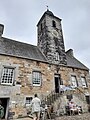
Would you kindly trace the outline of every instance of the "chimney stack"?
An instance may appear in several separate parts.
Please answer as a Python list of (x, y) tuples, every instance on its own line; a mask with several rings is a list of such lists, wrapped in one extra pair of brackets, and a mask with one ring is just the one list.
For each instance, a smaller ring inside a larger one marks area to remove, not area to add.
[(66, 53), (71, 56), (74, 56), (73, 49), (69, 49)]
[(2, 36), (4, 29), (4, 25), (2, 24), (0, 24), (0, 38)]

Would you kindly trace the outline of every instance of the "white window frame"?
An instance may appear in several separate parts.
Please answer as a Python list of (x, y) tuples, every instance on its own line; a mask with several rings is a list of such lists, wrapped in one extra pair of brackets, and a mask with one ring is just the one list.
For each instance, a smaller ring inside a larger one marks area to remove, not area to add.
[[(25, 104), (26, 106), (30, 106), (31, 102), (33, 98), (32, 96), (27, 96), (25, 99)], [(28, 101), (27, 99), (28, 97)]]
[[(33, 71), (32, 74), (32, 85), (35, 86), (41, 86), (42, 78), (41, 72), (39, 71)], [(36, 80), (36, 84), (35, 82)]]
[(71, 86), (76, 87), (78, 86), (77, 79), (76, 75), (71, 75)]
[[(0, 82), (2, 85), (13, 85), (15, 79), (15, 67), (11, 67), (11, 66), (3, 66), (1, 71), (1, 79), (0, 79)], [(13, 70), (13, 75), (11, 76), (11, 68)], [(13, 79), (11, 80), (12, 82), (10, 82), (10, 79)], [(7, 69), (7, 72), (6, 72), (6, 69)], [(4, 79), (3, 78), (4, 77)], [(7, 77), (5, 78), (5, 77)], [(11, 78), (10, 78), (11, 77)]]
[(81, 76), (81, 83), (82, 87), (86, 88), (87, 86), (86, 78), (83, 76)]

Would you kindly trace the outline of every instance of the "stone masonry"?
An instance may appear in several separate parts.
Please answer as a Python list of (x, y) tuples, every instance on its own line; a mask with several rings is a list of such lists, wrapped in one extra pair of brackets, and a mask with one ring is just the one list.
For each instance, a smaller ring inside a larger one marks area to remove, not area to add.
[[(6, 96), (10, 98), (9, 107), (11, 108), (12, 112), (15, 112), (15, 116), (13, 117), (18, 117), (18, 115), (26, 115), (27, 113), (25, 105), (25, 97), (28, 96), (33, 96), (33, 94), (38, 92), (40, 98), (44, 97), (50, 93), (51, 91), (55, 89), (54, 82), (54, 73), (56, 73), (57, 71), (57, 67), (54, 65), (48, 66), (50, 65), (42, 62), (39, 62), (26, 59), (23, 59), (19, 58), (19, 59), (15, 57), (0, 55), (0, 66), (7, 65), (11, 66), (16, 65), (15, 86), (0, 86), (0, 88), (2, 92), (0, 92), (0, 97)], [(71, 84), (70, 81), (70, 74), (76, 74), (79, 82), (80, 76), (81, 74), (86, 76), (87, 77), (88, 72), (84, 70), (76, 69), (69, 68), (62, 66), (61, 66), (58, 72), (58, 75), (59, 73), (61, 74), (61, 78), (63, 82), (63, 84), (67, 85)], [(32, 84), (32, 71), (34, 70), (40, 70), (42, 74), (42, 85), (39, 87), (33, 87)], [(88, 89), (87, 87), (86, 92)]]

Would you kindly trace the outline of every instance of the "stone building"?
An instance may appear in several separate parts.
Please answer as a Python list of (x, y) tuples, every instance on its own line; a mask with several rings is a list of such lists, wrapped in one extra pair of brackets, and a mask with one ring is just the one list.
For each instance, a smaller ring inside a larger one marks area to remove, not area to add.
[[(84, 97), (88, 94), (89, 96), (90, 91), (89, 86), (90, 88), (89, 77), (89, 69), (83, 64), (78, 60), (75, 58), (72, 48), (65, 52), (65, 48), (62, 29), (61, 23), (61, 19), (56, 16), (50, 11), (47, 9), (40, 19), (37, 25), (37, 31), (38, 35), (37, 46), (32, 45), (7, 38), (3, 37), (4, 26), (0, 23), (0, 100), (2, 101), (2, 105), (4, 106), (5, 113), (4, 118), (13, 117), (23, 116), (27, 114), (27, 108), (34, 94), (37, 93), (41, 99), (45, 98), (53, 92), (55, 93), (59, 93), (60, 91), (60, 85), (70, 86), (74, 87), (75, 93), (76, 94), (72, 93), (74, 101), (75, 100), (83, 106), (87, 105), (86, 100), (81, 98), (82, 96)], [(68, 93), (60, 98), (64, 101), (63, 105), (65, 105), (68, 99), (67, 95), (71, 95), (71, 93)], [(88, 96), (87, 99), (89, 98)]]

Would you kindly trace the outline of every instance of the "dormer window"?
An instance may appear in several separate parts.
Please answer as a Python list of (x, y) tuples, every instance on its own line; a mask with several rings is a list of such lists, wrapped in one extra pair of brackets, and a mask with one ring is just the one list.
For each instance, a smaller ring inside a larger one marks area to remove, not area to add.
[(56, 23), (53, 19), (52, 24), (53, 25), (51, 26), (56, 27)]

